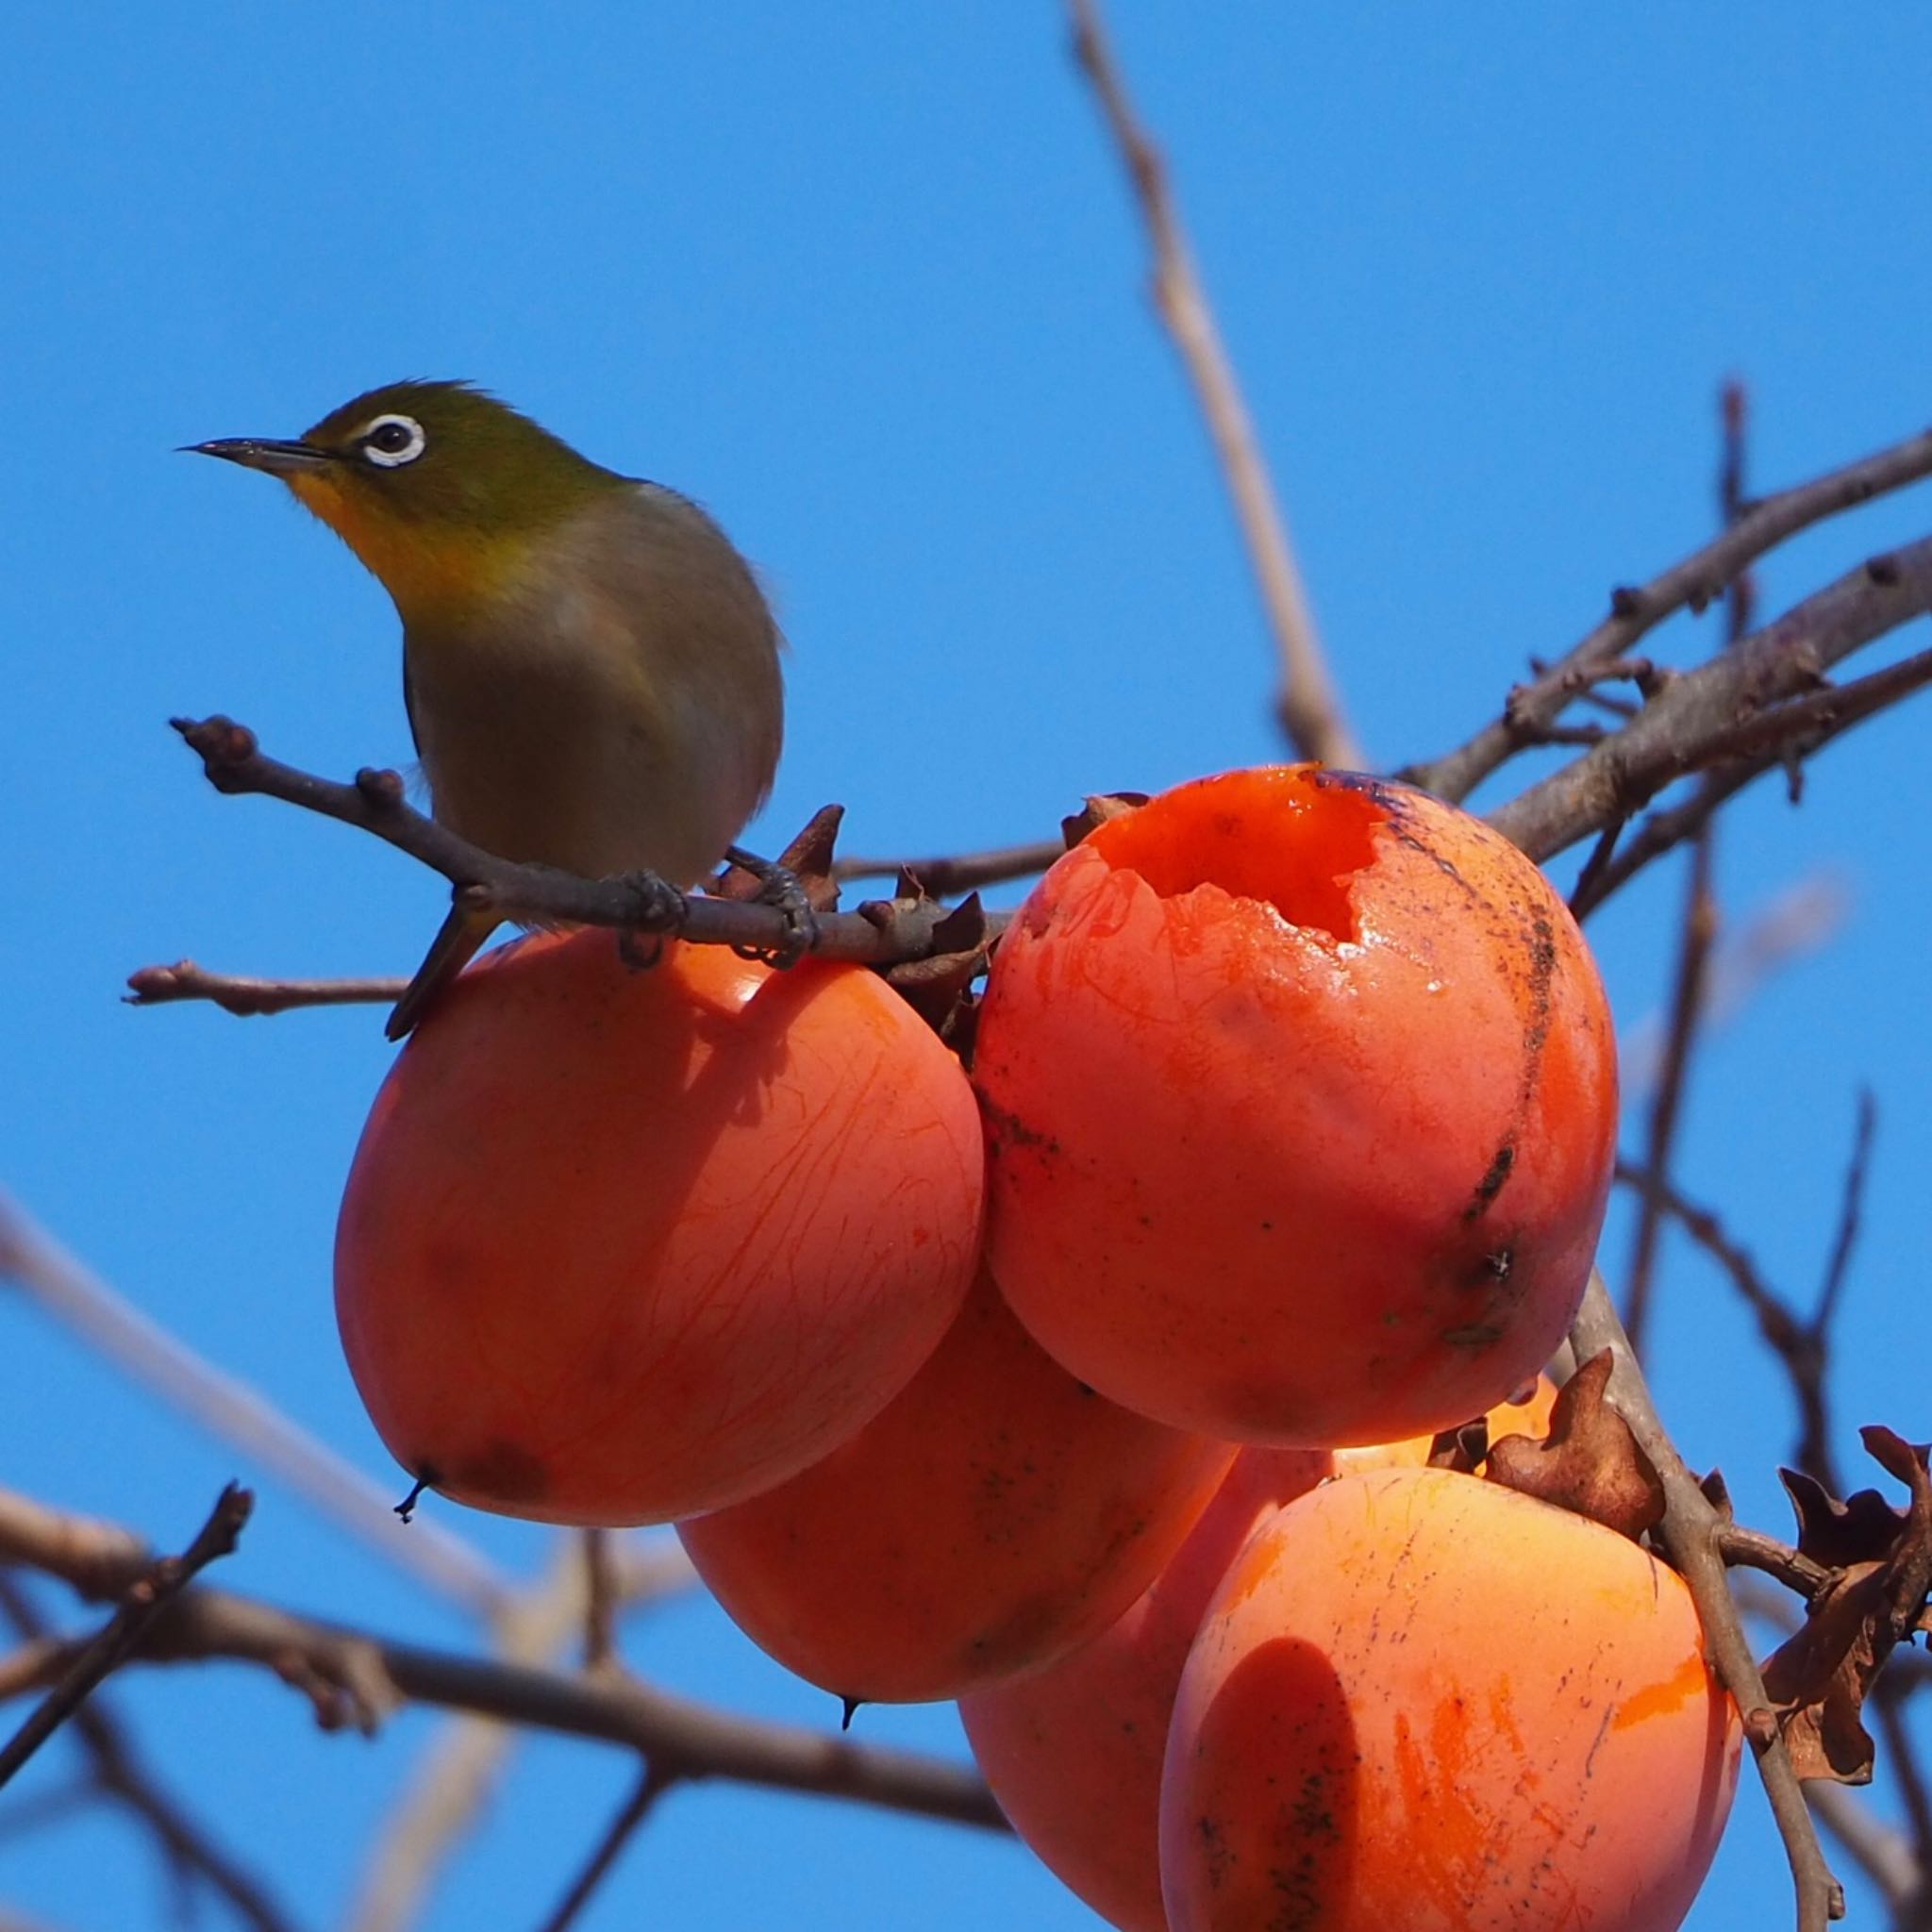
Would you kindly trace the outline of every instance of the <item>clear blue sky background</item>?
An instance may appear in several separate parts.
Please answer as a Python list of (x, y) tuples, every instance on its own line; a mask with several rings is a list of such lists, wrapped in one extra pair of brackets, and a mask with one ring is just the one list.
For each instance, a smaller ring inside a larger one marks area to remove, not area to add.
[[(758, 5), (12, 7), (2, 23), (0, 367), (7, 371), (0, 594), (5, 647), (0, 1181), (152, 1315), (389, 1482), (340, 1359), (329, 1304), (328, 1252), (339, 1181), (388, 1055), (367, 1010), (256, 1022), (116, 1004), (126, 970), (186, 954), (228, 969), (319, 973), (408, 968), (439, 916), (440, 886), (368, 841), (260, 802), (218, 800), (163, 724), (169, 713), (230, 710), (285, 757), (332, 774), (408, 757), (391, 610), (341, 548), (260, 480), (169, 452), (206, 436), (293, 432), (351, 391), (407, 373), (479, 377), (598, 457), (705, 499), (771, 575), (791, 640), (790, 742), (764, 843), (828, 797), (846, 801), (856, 846), (942, 848), (1039, 835), (1088, 790), (1154, 786), (1273, 754), (1270, 655), (1196, 417), (1142, 300), (1142, 244), (1053, 6)], [(1709, 530), (1715, 384), (1735, 370), (1753, 385), (1753, 484), (1769, 489), (1900, 437), (1927, 419), (1929, 17), (1876, 8), (1723, 4), (1541, 17), (1497, 6), (1218, 8), (1118, 0), (1120, 49), (1176, 167), (1204, 264), (1281, 480), (1321, 619), (1373, 757), (1388, 765), (1443, 749), (1491, 714), (1527, 658), (1574, 641), (1615, 582), (1647, 575)], [(1725, 916), (1740, 926), (1796, 881), (1835, 881), (1849, 908), (1833, 939), (1757, 991), (1698, 1067), (1680, 1167), (1792, 1291), (1810, 1294), (1827, 1244), (1858, 1082), (1883, 1109), (1865, 1234), (1841, 1335), (1841, 1418), (1932, 1433), (1925, 1377), (1928, 854), (1922, 703), (1823, 758), (1797, 813), (1768, 790), (1732, 816), (1719, 857)], [(1093, 1923), (1013, 1846), (974, 1834), (717, 1787), (671, 1799), (587, 1920), (591, 1927), (1080, 1927)], [(412, 1713), (373, 1743), (317, 1735), (298, 1700), (258, 1672), (134, 1673), (112, 1693), (144, 1743), (314, 1928), (339, 1922), (364, 1843), (438, 1725)], [(0, 1480), (177, 1542), (233, 1460), (17, 1303), (0, 1299)], [(1777, 1527), (1790, 1408), (1722, 1282), (1673, 1245), (1658, 1338), (1658, 1389), (1694, 1462), (1722, 1461), (1748, 1518)], [(630, 1778), (613, 1753), (535, 1741), (433, 1905), (432, 1928), (534, 1925)], [(271, 1484), (226, 1584), (428, 1641), (464, 1641), (462, 1624)], [(0, 1899), (69, 1932), (165, 1924), (165, 1890), (138, 1832), (100, 1811), (0, 1843)], [(640, 1668), (736, 1708), (830, 1718), (693, 1601), (635, 1629)], [(1658, 1008), (1680, 887), (1666, 872), (1592, 929), (1626, 1027)], [(1757, 1790), (1746, 1787), (1697, 1932), (1781, 1924), (1787, 1889)], [(1768, 609), (1927, 523), (1923, 492), (1807, 540), (1764, 573)], [(508, 1566), (537, 1568), (543, 1533), (444, 1511)], [(868, 1736), (958, 1750), (942, 1710), (867, 1713)], [(1659, 640), (1686, 657), (1709, 647), (1709, 620)]]

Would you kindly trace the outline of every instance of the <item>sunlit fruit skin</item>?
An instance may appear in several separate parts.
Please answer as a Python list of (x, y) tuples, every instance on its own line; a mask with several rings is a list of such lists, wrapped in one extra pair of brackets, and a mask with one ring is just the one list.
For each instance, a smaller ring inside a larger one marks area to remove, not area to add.
[(442, 998), (399, 1057), (373, 1108), (347, 1183), (335, 1249), (338, 1319), (351, 1371), (378, 1432), (404, 1467), (457, 1500), (511, 1515), (589, 1525), (662, 1521), (734, 1502), (786, 1479), (871, 1421), (923, 1364), (957, 1312), (977, 1265), (984, 1155), (973, 1094), (957, 1061), (890, 988), (863, 969), (808, 961), (781, 974), (712, 946), (671, 944), (648, 971), (626, 967), (608, 932), (528, 938), (479, 961)]
[(1185, 1435), (1117, 1407), (1076, 1383), (1031, 1341), (984, 1275), (937, 1351), (897, 1399), (855, 1438), (784, 1485), (741, 1505), (679, 1525), (679, 1534), (701, 1576), (741, 1629), (788, 1668), (846, 1699), (866, 1702), (942, 1699), (1041, 1665), (1105, 1629), (1163, 1568), (1214, 1494), (1236, 1453), (1233, 1445)]
[[(1248, 1538), (1271, 1514), (1333, 1475), (1427, 1463), (1432, 1437), (1336, 1451), (1244, 1448), (1184, 1543), (1145, 1592), (1108, 1629), (1052, 1665), (960, 1698), (959, 1711), (977, 1763), (1015, 1832), (1066, 1885), (1121, 1932), (1167, 1932), (1158, 1857), (1159, 1790), (1170, 1719), (1186, 1658), (1217, 1587)], [(1497, 1407), (1488, 1417), (1490, 1435), (1545, 1434), (1555, 1386), (1544, 1377), (1527, 1403)]]
[(1708, 1666), (1688, 1589), (1638, 1545), (1592, 1522), (1468, 1475), (1416, 1468), (1339, 1478), (1275, 1513), (1250, 1540), (1221, 1587), (1185, 1668), (1168, 1740), (1159, 1819), (1164, 1897), (1171, 1932), (1246, 1932), (1275, 1924), (1334, 1932), (1672, 1932), (1689, 1909), (1729, 1815), (1740, 1737), (1734, 1707)]
[(1557, 1343), (1582, 1293), (1613, 1170), (1617, 1076), (1609, 1014), (1593, 961), (1563, 904), (1533, 864), (1478, 820), (1411, 789), (1310, 765), (1235, 772), (1184, 786), (1102, 825), (1047, 873), (999, 944), (979, 1020), (974, 1074), (989, 1123), (991, 1266), (1019, 1316), (1067, 1369), (1115, 1400), (1180, 1427), (1288, 1447), (1376, 1442), (1457, 1425), (1533, 1375)]

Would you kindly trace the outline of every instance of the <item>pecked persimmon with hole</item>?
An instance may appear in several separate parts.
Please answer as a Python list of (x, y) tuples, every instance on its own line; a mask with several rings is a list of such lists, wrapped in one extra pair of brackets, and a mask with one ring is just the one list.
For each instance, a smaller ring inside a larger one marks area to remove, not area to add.
[(983, 1274), (938, 1350), (902, 1393), (864, 1430), (798, 1476), (750, 1501), (680, 1524), (678, 1533), (701, 1577), (745, 1633), (785, 1666), (851, 1703), (939, 1700), (1037, 1668), (1107, 1628), (1161, 1570), (1213, 1496), (1236, 1454), (1234, 1445), (1173, 1430), (1095, 1396), (1034, 1344)]
[(1583, 937), (1549, 882), (1516, 848), (1472, 816), (1403, 785), (1305, 765), (1234, 772), (1182, 786), (1099, 826), (1043, 877), (999, 944), (979, 1018), (974, 1073), (989, 1126), (990, 1265), (1015, 1310), (1049, 1354), (1109, 1398), (1181, 1428), (1287, 1447), (1377, 1442), (1457, 1425), (1534, 1375), (1559, 1341), (1583, 1291), (1612, 1175), (1617, 1093), (1611, 1021)]
[(647, 971), (626, 966), (608, 932), (527, 937), (478, 960), (446, 993), (402, 1051), (376, 1099), (352, 1166), (337, 1232), (336, 1288), (340, 1330), (358, 1387), (382, 1440), (411, 1474), (458, 1502), (544, 1522), (614, 1525), (665, 1521), (744, 1499), (794, 1474), (868, 1424), (920, 1369), (957, 1313), (979, 1261), (984, 1154), (974, 1095), (957, 1060), (896, 994), (864, 969), (808, 960), (782, 973), (712, 946), (670, 944)]
[(1599, 1524), (1470, 1475), (1437, 1469), (1396, 1469), (1342, 1477), (1303, 1496), (1263, 1523), (1225, 1575), (1188, 1657), (1169, 1730), (1160, 1805), (1160, 1859), (1169, 1932), (1253, 1932), (1292, 1902), (1292, 1923), (1334, 1932), (1672, 1932), (1690, 1907), (1725, 1825), (1735, 1786), (1741, 1725), (1706, 1654), (1695, 1607), (1683, 1579), (1635, 1542)]
[[(1219, 1585), (1248, 1539), (1280, 1508), (1334, 1476), (1426, 1465), (1436, 1439), (1422, 1436), (1394, 1443), (1337, 1450), (1243, 1449), (1185, 1541), (1143, 1594), (1109, 1628), (1050, 1666), (960, 1697), (959, 1712), (976, 1761), (1014, 1831), (1057, 1876), (1120, 1932), (1168, 1932), (1161, 1892), (1158, 1845), (1161, 1776), (1171, 1715), (1188, 1654)], [(1546, 1435), (1557, 1386), (1543, 1376), (1522, 1401), (1498, 1406), (1486, 1418), (1490, 1437)]]

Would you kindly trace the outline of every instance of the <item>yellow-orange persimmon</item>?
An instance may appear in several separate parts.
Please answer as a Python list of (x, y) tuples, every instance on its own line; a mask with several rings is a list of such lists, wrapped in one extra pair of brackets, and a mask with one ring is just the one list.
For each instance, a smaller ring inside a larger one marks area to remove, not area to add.
[(658, 1522), (736, 1501), (790, 1477), (871, 1421), (922, 1365), (956, 1314), (977, 1264), (984, 1158), (974, 1096), (957, 1061), (890, 988), (861, 968), (808, 962), (780, 974), (718, 947), (675, 944), (646, 972), (625, 966), (608, 932), (529, 938), (483, 959), (454, 986), (402, 1052), (375, 1102), (351, 1171), (339, 1225), (335, 1270), (341, 1333), (358, 1389), (386, 1444), (409, 1472), (459, 1501), (514, 1515), (579, 1524)]
[(1339, 1478), (1270, 1517), (1245, 1547), (1222, 1585), (1184, 1671), (1168, 1740), (1160, 1813), (1160, 1856), (1170, 1932), (1241, 1932), (1284, 1921), (1335, 1932), (1665, 1932), (1680, 1924), (1707, 1871), (1729, 1811), (1740, 1736), (1734, 1707), (1707, 1663), (1690, 1595), (1679, 1577), (1632, 1541), (1591, 1521), (1464, 1474), (1416, 1468)]
[(1232, 773), (1184, 786), (1101, 826), (1048, 871), (1000, 943), (979, 1021), (975, 1070), (990, 1129), (990, 1263), (1017, 1313), (1050, 1354), (1110, 1398), (1181, 1427), (1285, 1446), (1377, 1442), (1458, 1424), (1532, 1376), (1557, 1343), (1582, 1292), (1612, 1170), (1617, 1083), (1609, 1017), (1594, 964), (1561, 899), (1518, 850), (1472, 816), (1401, 785), (1299, 765)]
[(1214, 1494), (1235, 1454), (1233, 1445), (1182, 1434), (1122, 1408), (1084, 1388), (1036, 1346), (983, 1275), (943, 1341), (906, 1390), (858, 1436), (787, 1483), (739, 1506), (680, 1524), (678, 1532), (701, 1576), (742, 1630), (788, 1668), (853, 1702), (939, 1700), (1038, 1666), (1104, 1630), (1161, 1570)]
[[(1186, 1658), (1217, 1587), (1246, 1541), (1274, 1511), (1333, 1475), (1426, 1464), (1433, 1437), (1334, 1451), (1244, 1448), (1181, 1548), (1139, 1600), (1102, 1634), (1048, 1667), (959, 1698), (960, 1714), (975, 1758), (1013, 1828), (1058, 1877), (1122, 1932), (1167, 1932), (1157, 1854), (1161, 1774), (1171, 1714)], [(1487, 1417), (1490, 1435), (1545, 1435), (1556, 1386), (1544, 1376), (1524, 1403), (1501, 1405)]]

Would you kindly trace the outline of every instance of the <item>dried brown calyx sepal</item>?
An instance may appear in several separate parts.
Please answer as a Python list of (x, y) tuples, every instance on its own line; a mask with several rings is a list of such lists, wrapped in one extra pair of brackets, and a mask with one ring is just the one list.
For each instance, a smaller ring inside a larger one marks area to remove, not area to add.
[(1899, 1510), (1875, 1491), (1863, 1491), (1840, 1503), (1807, 1475), (1781, 1471), (1799, 1520), (1799, 1554), (1829, 1566), (1834, 1574), (1811, 1600), (1806, 1624), (1766, 1661), (1762, 1674), (1797, 1775), (1861, 1785), (1871, 1779), (1875, 1750), (1861, 1717), (1864, 1699), (1894, 1646), (1917, 1633), (1932, 1634), (1926, 1593), (1932, 1589), (1932, 1477), (1927, 1474), (1927, 1446), (1911, 1444), (1888, 1428), (1871, 1425), (1860, 1432), (1867, 1453), (1909, 1491), (1908, 1507)]
[(1489, 1446), (1485, 1478), (1589, 1518), (1635, 1541), (1663, 1519), (1665, 1508), (1664, 1486), (1621, 1415), (1605, 1399), (1614, 1359), (1607, 1347), (1580, 1366), (1556, 1398), (1547, 1437), (1541, 1441), (1522, 1434), (1506, 1437)]
[(1061, 822), (1062, 836), (1069, 850), (1079, 844), (1094, 830), (1104, 824), (1138, 809), (1149, 802), (1150, 794), (1136, 791), (1089, 795), (1080, 812), (1064, 817)]
[(933, 930), (934, 952), (928, 957), (883, 968), (883, 976), (969, 1067), (979, 1004), (972, 983), (985, 971), (991, 943), (990, 924), (977, 891), (949, 910)]

